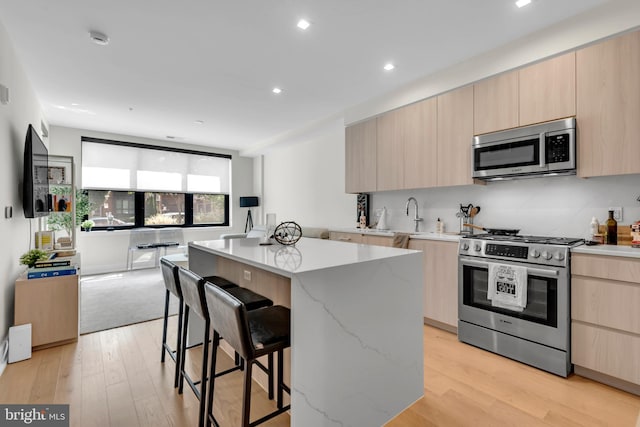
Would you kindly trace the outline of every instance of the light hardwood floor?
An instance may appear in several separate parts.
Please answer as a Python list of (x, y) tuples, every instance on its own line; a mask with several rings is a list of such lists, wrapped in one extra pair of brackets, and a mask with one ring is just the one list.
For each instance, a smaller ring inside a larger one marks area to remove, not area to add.
[[(623, 392), (574, 375), (567, 380), (458, 342), (455, 335), (425, 325), (424, 330), (425, 356), (425, 395), (387, 425), (391, 427), (434, 426), (616, 426), (640, 427), (640, 397)], [(30, 360), (9, 365), (0, 379), (0, 403), (70, 403), (71, 426), (195, 426), (197, 422), (197, 401), (187, 386), (183, 395), (178, 395), (172, 384), (174, 365), (168, 357), (164, 365), (159, 362), (160, 351), (161, 320), (81, 336), (78, 342), (35, 352)], [(239, 426), (241, 391), (241, 374), (237, 372), (219, 379), (215, 405), (222, 426)], [(271, 409), (273, 404), (258, 387), (253, 387), (252, 418), (256, 418)], [(288, 426), (290, 421), (285, 413), (263, 425), (273, 427)], [(191, 369), (195, 374), (201, 353), (195, 348), (189, 359)]]

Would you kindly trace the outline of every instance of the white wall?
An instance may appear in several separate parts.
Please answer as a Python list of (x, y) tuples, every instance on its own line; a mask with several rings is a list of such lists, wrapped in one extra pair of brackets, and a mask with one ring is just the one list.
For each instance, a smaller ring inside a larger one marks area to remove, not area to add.
[[(263, 173), (264, 179), (263, 213), (276, 213), (278, 222), (292, 220), (303, 226), (346, 226), (355, 223), (355, 196), (344, 193), (345, 154), (344, 149), (344, 127), (337, 122), (323, 135), (310, 140), (280, 148), (264, 155)], [(259, 221), (264, 224), (264, 217)]]
[[(203, 227), (184, 229), (185, 242), (196, 240), (214, 239), (223, 233), (243, 231), (246, 214), (245, 209), (239, 209), (239, 195), (253, 195), (254, 191), (253, 166), (253, 159), (240, 156), (237, 151), (226, 150), (194, 145), (177, 144), (165, 141), (72, 128), (52, 126), (50, 130), (51, 149), (50, 154), (73, 156), (75, 161), (76, 177), (76, 186), (81, 189), (81, 140), (82, 136), (137, 143), (181, 148), (232, 155), (231, 225), (227, 227)], [(113, 231), (94, 231), (90, 233), (76, 232), (78, 242), (77, 247), (81, 254), (83, 274), (91, 274), (122, 270), (126, 269), (130, 230), (117, 230)]]
[[(458, 231), (459, 223), (455, 215), (460, 203), (480, 205), (482, 210), (475, 222), (489, 228), (521, 228), (523, 233), (583, 237), (593, 215), (603, 221), (609, 206), (622, 206), (624, 210), (624, 225), (640, 219), (640, 203), (634, 201), (640, 193), (640, 175), (582, 180), (575, 177), (538, 178), (489, 184), (485, 186), (470, 186), (373, 193), (370, 200), (372, 216), (376, 210), (386, 206), (389, 214), (388, 225), (394, 229), (409, 231), (413, 229), (413, 222), (404, 214), (407, 197), (414, 196), (420, 203), (420, 216), (425, 218), (420, 230), (434, 231), (436, 218), (441, 216), (449, 230)], [(344, 131), (332, 128), (320, 135), (310, 127), (304, 131), (315, 136), (307, 141), (299, 134), (273, 142), (273, 146), (264, 156), (264, 180), (266, 208), (279, 214), (278, 220), (292, 218), (303, 224), (332, 227), (353, 227), (355, 223), (355, 196), (344, 195)], [(549, 56), (640, 26), (640, 1), (620, 0), (602, 7), (543, 32), (509, 44), (493, 51), (412, 83), (394, 92), (350, 108), (344, 112), (344, 123), (353, 123), (398, 107)], [(326, 127), (326, 121), (319, 121), (321, 127)], [(300, 146), (289, 145), (298, 142)]]
[[(3, 348), (2, 342), (13, 322), (14, 282), (24, 267), (19, 265), (19, 256), (33, 247), (33, 231), (37, 230), (39, 220), (29, 220), (24, 218), (22, 204), (22, 181), (24, 142), (28, 124), (32, 123), (36, 129), (40, 130), (40, 124), (43, 119), (40, 105), (29, 81), (24, 72), (4, 27), (0, 23), (0, 84), (9, 88), (11, 102), (7, 105), (0, 104), (0, 195), (0, 233), (3, 243), (0, 248), (0, 352)], [(4, 215), (4, 209), (9, 206), (13, 208), (13, 218), (7, 219)], [(0, 353), (0, 374), (4, 368)]]

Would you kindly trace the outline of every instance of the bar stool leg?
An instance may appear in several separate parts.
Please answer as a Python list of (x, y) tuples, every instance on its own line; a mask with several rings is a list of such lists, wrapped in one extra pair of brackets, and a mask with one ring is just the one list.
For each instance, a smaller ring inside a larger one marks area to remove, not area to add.
[(179, 383), (180, 375), (180, 370), (181, 362), (183, 358), (182, 351), (182, 325), (184, 305), (182, 299), (180, 299), (179, 302), (178, 323), (177, 328), (176, 351), (176, 368), (174, 382), (174, 388), (178, 387)]
[(208, 362), (209, 336), (210, 324), (210, 320), (205, 319), (205, 325), (203, 339), (203, 350), (202, 367), (200, 385), (200, 394), (199, 417), (199, 426), (204, 427), (205, 423), (206, 395), (207, 372)]
[(181, 394), (183, 393), (184, 383), (184, 377), (183, 373), (185, 368), (186, 348), (187, 342), (186, 342), (188, 322), (189, 318), (189, 307), (185, 305), (184, 312), (184, 319), (182, 327), (182, 344), (180, 350), (181, 356), (180, 360), (179, 383), (178, 393)]
[(170, 291), (167, 289), (165, 293), (165, 305), (164, 309), (163, 330), (162, 335), (161, 358), (161, 363), (165, 363), (165, 355), (166, 349), (165, 347), (167, 335), (168, 313), (169, 307)]
[(210, 368), (209, 381), (210, 381), (208, 394), (207, 399), (207, 427), (211, 427), (212, 423), (217, 427), (218, 427), (218, 424), (214, 417), (213, 410), (214, 391), (215, 383), (215, 376), (217, 357), (217, 353), (219, 346), (220, 336), (214, 329), (214, 333), (212, 347), (211, 364)]
[(274, 368), (273, 357), (273, 353), (269, 353), (268, 356), (268, 395), (269, 400), (273, 400), (274, 396), (274, 381), (273, 376)]
[(250, 413), (251, 391), (252, 373), (252, 369), (253, 361), (247, 360), (244, 373), (243, 401), (243, 410), (242, 421), (243, 427), (250, 427)]
[(278, 350), (278, 360), (277, 383), (277, 405), (278, 409), (283, 409), (283, 386), (284, 382), (283, 381), (283, 350)]

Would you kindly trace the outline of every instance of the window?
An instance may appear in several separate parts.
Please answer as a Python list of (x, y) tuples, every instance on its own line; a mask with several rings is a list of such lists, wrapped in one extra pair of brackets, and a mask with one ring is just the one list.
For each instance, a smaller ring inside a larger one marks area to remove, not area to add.
[(90, 212), (89, 218), (95, 222), (95, 228), (119, 228), (177, 226), (225, 226), (229, 224), (229, 202), (231, 167), (231, 156), (192, 151), (101, 140), (82, 137), (82, 187), (89, 194)]

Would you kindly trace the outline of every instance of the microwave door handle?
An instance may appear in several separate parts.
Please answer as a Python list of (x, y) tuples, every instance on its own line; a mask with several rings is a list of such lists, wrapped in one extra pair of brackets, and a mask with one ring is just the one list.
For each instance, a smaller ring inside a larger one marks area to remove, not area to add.
[(543, 169), (546, 165), (546, 133), (542, 132), (544, 133), (540, 133), (539, 138), (539, 166)]

